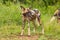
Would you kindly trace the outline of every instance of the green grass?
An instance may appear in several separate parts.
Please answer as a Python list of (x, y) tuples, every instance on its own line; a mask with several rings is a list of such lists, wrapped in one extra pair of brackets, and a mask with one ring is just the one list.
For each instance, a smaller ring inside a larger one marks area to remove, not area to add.
[[(21, 13), (20, 4), (15, 4), (11, 3), (10, 5), (6, 4), (6, 5), (0, 3), (0, 37), (8, 36), (13, 34), (17, 34), (16, 35), (20, 33), (21, 33), (22, 19)], [(44, 25), (45, 33), (45, 35), (49, 35), (48, 36), (52, 35), (52, 37), (56, 37), (57, 35), (57, 38), (60, 38), (60, 26), (58, 23), (57, 24), (55, 19), (51, 24), (48, 24), (50, 20), (53, 15), (54, 11), (58, 8), (58, 5), (54, 5), (56, 6), (48, 6), (47, 9), (44, 7), (39, 7), (39, 9), (37, 6), (37, 10), (38, 9), (41, 11), (41, 19)], [(33, 35), (32, 29), (33, 31), (33, 25), (31, 23), (31, 31)], [(27, 34), (27, 27), (25, 27), (25, 34)], [(43, 37), (45, 38), (45, 36), (42, 37), (40, 37), (39, 40), (43, 40)], [(38, 27), (37, 32), (42, 28), (39, 29)], [(29, 6), (25, 6), (23, 3), (22, 6), (23, 4), (26, 8), (27, 7)], [(26, 26), (27, 26), (27, 25), (26, 24)], [(47, 40), (47, 39), (46, 38), (46, 40)]]

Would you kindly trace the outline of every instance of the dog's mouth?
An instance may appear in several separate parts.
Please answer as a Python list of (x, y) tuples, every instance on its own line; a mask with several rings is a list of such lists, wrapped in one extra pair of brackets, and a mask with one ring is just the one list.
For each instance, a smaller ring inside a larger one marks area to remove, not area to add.
[(26, 16), (26, 13), (23, 13), (23, 16)]

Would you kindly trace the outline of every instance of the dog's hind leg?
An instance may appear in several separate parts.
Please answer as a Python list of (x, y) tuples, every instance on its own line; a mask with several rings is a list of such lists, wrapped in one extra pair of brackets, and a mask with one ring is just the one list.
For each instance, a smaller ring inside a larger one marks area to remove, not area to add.
[(42, 29), (41, 33), (44, 34), (44, 26), (42, 22), (41, 21), (40, 14), (38, 17), (37, 15), (37, 20)]

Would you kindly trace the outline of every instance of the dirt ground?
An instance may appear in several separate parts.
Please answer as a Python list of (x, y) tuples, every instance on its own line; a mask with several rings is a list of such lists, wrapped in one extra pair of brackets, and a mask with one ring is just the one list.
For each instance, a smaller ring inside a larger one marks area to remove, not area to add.
[(4, 37), (0, 38), (0, 40), (38, 40), (39, 36), (40, 35), (36, 35), (30, 36), (26, 35), (20, 36), (21, 35), (17, 36), (12, 36)]
[[(22, 35), (12, 35), (10, 36), (0, 37), (0, 40), (37, 40), (43, 35), (29, 35), (31, 36), (25, 35), (20, 36)], [(60, 39), (54, 38), (51, 36), (52, 37), (50, 37), (46, 36), (42, 38), (47, 38), (42, 40), (60, 40)], [(41, 40), (41, 39), (40, 38), (40, 40)]]

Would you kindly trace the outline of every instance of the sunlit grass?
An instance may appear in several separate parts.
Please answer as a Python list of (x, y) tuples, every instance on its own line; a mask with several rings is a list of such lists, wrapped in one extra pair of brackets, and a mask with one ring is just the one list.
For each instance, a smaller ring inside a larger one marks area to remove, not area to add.
[(20, 28), (21, 30), (21, 26), (11, 25), (10, 26), (6, 25), (7, 26), (0, 27), (0, 37), (5, 36), (9, 36), (13, 34), (14, 35), (16, 35), (20, 33), (21, 32)]

